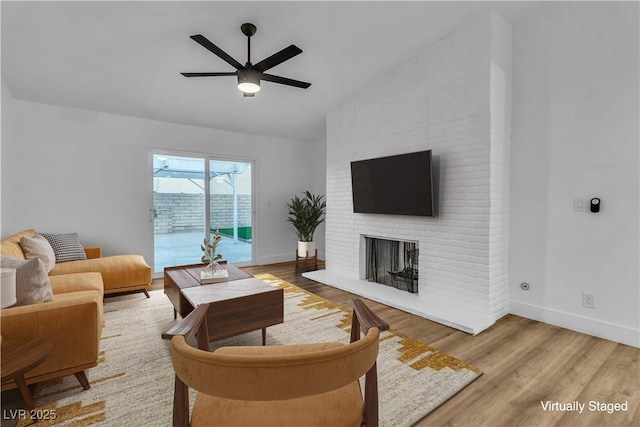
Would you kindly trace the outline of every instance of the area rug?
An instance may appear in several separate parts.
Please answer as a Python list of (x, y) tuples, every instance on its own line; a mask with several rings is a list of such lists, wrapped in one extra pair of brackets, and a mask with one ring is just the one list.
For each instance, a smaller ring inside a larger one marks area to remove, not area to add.
[[(41, 383), (33, 391), (36, 407), (52, 419), (38, 421), (37, 426), (170, 426), (172, 418), (173, 380), (174, 376), (170, 356), (170, 343), (160, 338), (161, 333), (174, 324), (172, 305), (162, 291), (152, 291), (149, 299), (132, 295), (115, 301), (107, 299), (105, 303), (105, 327), (102, 335), (99, 365), (87, 371), (91, 386), (91, 390), (83, 391), (73, 376)], [(380, 418), (380, 426), (411, 426), (482, 374), (478, 369), (392, 329), (382, 334), (378, 359)], [(256, 277), (285, 291), (285, 323), (267, 328), (267, 345), (328, 341), (348, 342), (352, 308), (338, 305), (267, 273)], [(228, 345), (261, 345), (261, 331), (256, 331), (214, 343), (211, 348)], [(23, 420), (17, 425), (21, 426), (31, 424)], [(195, 392), (191, 391), (190, 396), (193, 404)]]

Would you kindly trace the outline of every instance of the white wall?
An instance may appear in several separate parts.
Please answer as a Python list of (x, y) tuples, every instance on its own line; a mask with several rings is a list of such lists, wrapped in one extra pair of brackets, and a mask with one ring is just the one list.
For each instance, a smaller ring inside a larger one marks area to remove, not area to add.
[[(257, 221), (256, 228), (257, 262), (261, 264), (295, 259), (296, 235), (286, 220), (286, 203), (292, 195), (316, 186), (324, 172), (321, 158), (316, 157), (309, 143), (227, 132), (30, 102), (13, 99), (3, 83), (2, 101), (10, 107), (2, 111), (2, 237), (27, 228), (48, 232), (78, 232), (83, 244), (102, 246), (106, 255), (125, 253), (142, 253), (148, 262), (152, 262), (153, 230), (148, 211), (152, 206), (151, 166), (148, 148), (155, 148), (257, 158)], [(12, 132), (4, 132), (7, 124), (11, 125)]]
[[(571, 2), (546, 5), (514, 27), (514, 95), (511, 182), (510, 309), (512, 313), (638, 346), (640, 314), (639, 275), (639, 113), (639, 34), (637, 2)], [(573, 198), (601, 197), (603, 210), (597, 214), (573, 211)], [(582, 307), (582, 292), (594, 294), (596, 307), (592, 309)], [(519, 284), (524, 281), (531, 284), (529, 292), (521, 290)]]
[[(3, 119), (0, 128), (0, 141), (14, 139), (15, 131), (13, 113), (13, 98), (10, 90), (3, 79), (1, 79), (1, 107), (0, 111)], [(4, 212), (1, 207), (6, 205), (10, 202), (6, 197), (6, 192), (2, 190), (5, 184), (5, 175), (4, 171), (9, 167), (9, 160), (4, 154), (4, 146), (0, 143), (0, 224), (4, 223), (4, 221), (12, 221), (11, 212)]]

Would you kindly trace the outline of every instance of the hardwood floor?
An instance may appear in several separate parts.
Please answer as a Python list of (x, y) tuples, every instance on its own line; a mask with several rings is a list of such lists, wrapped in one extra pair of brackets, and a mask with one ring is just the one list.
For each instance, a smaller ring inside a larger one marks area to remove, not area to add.
[[(364, 299), (367, 304), (393, 328), (473, 365), (485, 374), (424, 418), (415, 426), (574, 426), (640, 426), (640, 374), (639, 349), (512, 315), (507, 315), (486, 331), (474, 336), (372, 301)], [(295, 269), (294, 262), (242, 268), (250, 274), (270, 273), (327, 299), (346, 306), (357, 296), (304, 278)], [(600, 402), (604, 404), (627, 403), (627, 409), (610, 412), (589, 410), (589, 402)], [(548, 401), (555, 406), (578, 402), (585, 405), (583, 412), (556, 410), (544, 410), (542, 404)]]

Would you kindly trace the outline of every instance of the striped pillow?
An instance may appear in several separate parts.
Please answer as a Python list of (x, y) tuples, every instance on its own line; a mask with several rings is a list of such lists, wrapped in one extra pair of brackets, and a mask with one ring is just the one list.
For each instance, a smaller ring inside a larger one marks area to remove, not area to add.
[(77, 233), (58, 234), (38, 233), (44, 237), (50, 244), (55, 254), (56, 262), (61, 262), (77, 260), (83, 260), (87, 259), (84, 249), (78, 238)]

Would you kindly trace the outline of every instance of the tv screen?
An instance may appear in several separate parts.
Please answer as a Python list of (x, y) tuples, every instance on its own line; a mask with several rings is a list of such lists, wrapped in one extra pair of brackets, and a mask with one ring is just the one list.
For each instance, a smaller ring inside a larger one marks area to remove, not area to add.
[(431, 150), (351, 162), (351, 167), (353, 206), (354, 213), (396, 214), (401, 215), (434, 216), (434, 209), (432, 175), (432, 155)]

